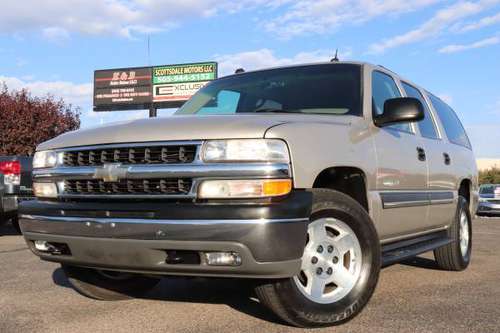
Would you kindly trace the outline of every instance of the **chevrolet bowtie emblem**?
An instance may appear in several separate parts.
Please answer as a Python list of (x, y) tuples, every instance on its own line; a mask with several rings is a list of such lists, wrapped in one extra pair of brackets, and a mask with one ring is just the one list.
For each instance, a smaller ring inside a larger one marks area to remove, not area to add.
[(101, 179), (105, 182), (116, 182), (121, 179), (125, 178), (127, 174), (127, 168), (123, 167), (118, 163), (111, 164), (104, 164), (102, 168), (98, 168), (95, 172), (93, 178), (96, 179)]

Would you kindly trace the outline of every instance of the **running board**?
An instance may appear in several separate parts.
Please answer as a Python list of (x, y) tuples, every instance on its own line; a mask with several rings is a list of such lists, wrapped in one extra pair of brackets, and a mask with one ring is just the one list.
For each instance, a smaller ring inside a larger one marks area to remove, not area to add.
[(382, 246), (382, 265), (383, 267), (412, 258), (418, 255), (435, 249), (444, 246), (453, 242), (453, 240), (448, 237), (447, 230), (438, 232), (418, 237), (392, 243), (387, 244)]

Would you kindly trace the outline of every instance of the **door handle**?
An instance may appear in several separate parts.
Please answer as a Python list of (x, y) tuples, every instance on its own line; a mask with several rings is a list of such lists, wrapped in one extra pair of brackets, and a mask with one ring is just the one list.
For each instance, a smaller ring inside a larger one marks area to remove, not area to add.
[(426, 154), (424, 149), (420, 147), (417, 147), (417, 152), (418, 160), (423, 161), (427, 160), (426, 159)]
[(450, 165), (451, 163), (451, 159), (448, 153), (443, 153), (444, 161), (445, 165)]

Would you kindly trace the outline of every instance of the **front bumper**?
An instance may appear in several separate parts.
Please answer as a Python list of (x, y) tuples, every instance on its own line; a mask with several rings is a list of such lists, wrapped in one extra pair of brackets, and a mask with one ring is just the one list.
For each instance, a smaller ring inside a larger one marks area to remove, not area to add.
[[(279, 201), (263, 203), (206, 203), (202, 204), (158, 202), (47, 202), (35, 201), (22, 203), (20, 209), (20, 225), (27, 242), (34, 253), (45, 260), (80, 266), (154, 274), (267, 278), (280, 278), (293, 276), (299, 272), (302, 254), (306, 240), (308, 219), (311, 205), (311, 193), (304, 191), (294, 191), (286, 198)], [(173, 251), (190, 251), (200, 254), (206, 252), (237, 252), (243, 261), (240, 266), (211, 266), (202, 260), (197, 264), (167, 263), (168, 252)], [(70, 253), (54, 255), (37, 251), (34, 247), (35, 239), (66, 245)]]
[(494, 216), (500, 216), (500, 204), (488, 202), (489, 201), (481, 201), (483, 202), (479, 202), (478, 208), (476, 213), (477, 215)]

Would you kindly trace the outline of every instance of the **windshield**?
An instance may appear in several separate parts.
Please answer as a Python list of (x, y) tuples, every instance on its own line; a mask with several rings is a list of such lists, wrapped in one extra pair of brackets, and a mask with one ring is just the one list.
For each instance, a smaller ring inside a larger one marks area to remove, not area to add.
[(481, 185), (480, 188), (480, 194), (491, 194), (500, 193), (500, 185), (495, 185), (490, 184), (486, 185)]
[(209, 84), (196, 93), (176, 114), (195, 114), (199, 115), (272, 112), (302, 113), (344, 115), (361, 115), (361, 69), (360, 65), (342, 64), (325, 64), (275, 69), (234, 75), (214, 81)]

